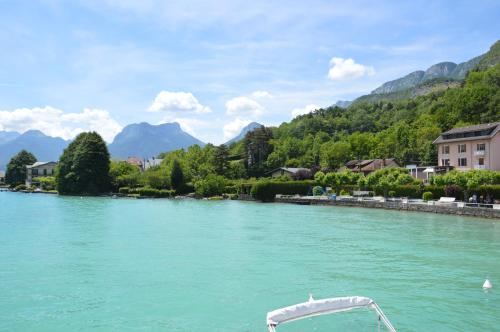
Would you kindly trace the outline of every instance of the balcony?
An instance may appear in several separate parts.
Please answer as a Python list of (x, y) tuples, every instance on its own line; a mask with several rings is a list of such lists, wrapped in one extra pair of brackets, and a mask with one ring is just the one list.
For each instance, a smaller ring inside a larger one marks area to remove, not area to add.
[(485, 150), (476, 150), (475, 152), (474, 150), (474, 155), (477, 156), (484, 156), (485, 154)]

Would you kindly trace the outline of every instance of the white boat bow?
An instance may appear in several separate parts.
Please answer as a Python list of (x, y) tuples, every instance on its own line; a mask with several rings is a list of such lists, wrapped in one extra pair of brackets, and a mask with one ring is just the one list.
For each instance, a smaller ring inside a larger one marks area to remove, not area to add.
[(267, 317), (267, 325), (270, 332), (275, 332), (278, 325), (305, 318), (321, 315), (336, 313), (361, 308), (366, 308), (373, 309), (378, 315), (380, 321), (386, 326), (389, 331), (394, 332), (396, 331), (390, 322), (377, 304), (370, 298), (358, 296), (331, 298), (316, 300), (311, 297), (308, 301), (268, 312)]

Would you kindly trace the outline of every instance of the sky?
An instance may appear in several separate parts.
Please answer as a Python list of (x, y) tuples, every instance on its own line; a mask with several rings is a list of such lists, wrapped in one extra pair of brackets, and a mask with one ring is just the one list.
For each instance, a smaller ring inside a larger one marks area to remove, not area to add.
[(185, 131), (204, 141), (219, 144), (235, 136), (249, 122), (256, 121), (265, 125), (276, 125), (317, 108), (329, 106), (340, 100), (350, 100), (370, 92), (382, 83), (442, 61), (462, 62), (487, 51), (498, 38), (500, 30), (500, 4), (499, 0), (485, 1), (279, 1), (234, 1), (78, 0), (14, 1), (0, 0), (0, 130), (24, 132), (30, 129), (38, 129), (48, 135), (70, 139), (82, 131), (95, 130), (108, 142), (127, 124), (145, 121), (154, 124), (177, 121)]

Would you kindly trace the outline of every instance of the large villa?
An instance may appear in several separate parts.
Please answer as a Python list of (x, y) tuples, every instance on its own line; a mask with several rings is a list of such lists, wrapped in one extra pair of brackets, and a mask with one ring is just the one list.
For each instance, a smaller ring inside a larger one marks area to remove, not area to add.
[(486, 169), (493, 170), (500, 170), (500, 122), (496, 122), (459, 128), (454, 128), (441, 134), (434, 142), (438, 148), (438, 162), (439, 166), (451, 166), (458, 170)]

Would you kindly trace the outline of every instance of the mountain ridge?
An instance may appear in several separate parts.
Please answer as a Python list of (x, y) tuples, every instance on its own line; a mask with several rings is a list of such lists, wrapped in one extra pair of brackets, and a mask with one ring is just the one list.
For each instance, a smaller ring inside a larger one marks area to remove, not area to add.
[(262, 126), (262, 124), (255, 122), (251, 122), (241, 130), (239, 134), (231, 139), (225, 143), (224, 144), (228, 146), (234, 143), (238, 142), (244, 138), (247, 133), (253, 130)]
[(63, 151), (70, 142), (58, 137), (52, 137), (45, 134), (38, 130), (29, 130), (0, 145), (0, 169), (5, 170), (6, 165), (13, 156), (23, 149), (28, 151), (34, 154), (38, 161), (57, 161)]
[(384, 83), (375, 89), (369, 94), (358, 97), (350, 104), (356, 104), (362, 102), (376, 102), (383, 99), (388, 100), (398, 100), (406, 98), (410, 98), (426, 94), (431, 92), (440, 91), (448, 88), (457, 86), (464, 81), (469, 71), (473, 70), (484, 69), (492, 66), (500, 62), (500, 41), (496, 41), (486, 53), (475, 57), (469, 60), (458, 64), (449, 61), (441, 62), (432, 65), (425, 70), (418, 70), (396, 79)]
[(121, 132), (116, 135), (112, 143), (108, 144), (108, 149), (112, 157), (124, 159), (133, 156), (144, 158), (155, 157), (160, 153), (179, 149), (183, 148), (187, 148), (192, 145), (199, 145), (204, 147), (205, 143), (198, 139), (183, 131), (177, 122), (152, 125), (146, 122), (131, 124), (124, 127)]

